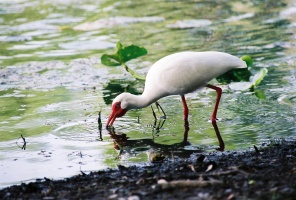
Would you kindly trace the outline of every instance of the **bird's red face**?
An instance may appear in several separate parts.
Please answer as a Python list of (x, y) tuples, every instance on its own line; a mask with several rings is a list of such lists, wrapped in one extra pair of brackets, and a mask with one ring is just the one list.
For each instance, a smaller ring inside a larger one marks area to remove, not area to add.
[(122, 117), (127, 111), (127, 109), (122, 109), (121, 106), (121, 102), (115, 102), (112, 106), (112, 111), (111, 115), (110, 115), (106, 125), (106, 127), (111, 126), (112, 126), (114, 122), (117, 117)]

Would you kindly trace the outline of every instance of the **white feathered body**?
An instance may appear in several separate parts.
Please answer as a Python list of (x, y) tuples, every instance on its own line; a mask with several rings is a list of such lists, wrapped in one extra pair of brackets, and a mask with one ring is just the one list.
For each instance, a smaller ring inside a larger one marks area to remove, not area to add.
[(243, 68), (247, 67), (245, 62), (239, 58), (226, 53), (213, 51), (209, 51), (205, 52), (182, 52), (169, 55), (157, 61), (156, 63), (152, 65), (147, 74), (146, 78), (145, 87), (143, 95), (149, 94), (150, 98), (158, 99), (165, 96), (172, 95), (180, 95), (192, 92), (201, 87), (205, 86), (207, 82), (218, 76), (223, 74), (228, 71), (235, 68)]
[(201, 87), (205, 86), (207, 82), (228, 71), (235, 68), (243, 68), (247, 67), (246, 63), (239, 58), (226, 53), (213, 51), (208, 51), (206, 52), (182, 52), (169, 55), (159, 60), (154, 64), (152, 65), (147, 74), (144, 91), (142, 95), (133, 95), (129, 93), (123, 93), (119, 95), (114, 99), (113, 104), (116, 102), (121, 102), (121, 107), (124, 109), (143, 108), (163, 97), (171, 95), (183, 95), (194, 91)]

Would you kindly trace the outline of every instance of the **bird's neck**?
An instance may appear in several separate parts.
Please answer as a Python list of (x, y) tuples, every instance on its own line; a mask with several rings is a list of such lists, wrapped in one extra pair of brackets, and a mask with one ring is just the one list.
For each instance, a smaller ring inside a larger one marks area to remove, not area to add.
[(140, 95), (132, 95), (132, 98), (131, 98), (129, 103), (132, 110), (133, 109), (138, 109), (146, 107), (150, 105), (159, 99), (158, 97), (154, 97), (146, 95), (146, 93), (144, 93)]

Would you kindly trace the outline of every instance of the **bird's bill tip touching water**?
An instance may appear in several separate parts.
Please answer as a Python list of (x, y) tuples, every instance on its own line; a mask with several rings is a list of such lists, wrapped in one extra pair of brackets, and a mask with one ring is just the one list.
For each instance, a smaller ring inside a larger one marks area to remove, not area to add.
[(126, 109), (122, 109), (120, 105), (120, 102), (118, 102), (112, 105), (112, 112), (109, 117), (107, 122), (106, 127), (107, 129), (110, 126), (112, 126), (116, 118), (121, 117), (128, 111)]
[(106, 124), (106, 128), (109, 128), (107, 127), (112, 126), (116, 118), (116, 113), (115, 115), (114, 110), (109, 117), (108, 120)]

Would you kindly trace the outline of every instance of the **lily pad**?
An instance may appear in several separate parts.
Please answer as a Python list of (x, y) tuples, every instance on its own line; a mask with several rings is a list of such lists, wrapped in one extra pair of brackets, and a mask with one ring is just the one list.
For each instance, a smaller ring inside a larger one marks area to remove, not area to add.
[(125, 47), (119, 42), (116, 44), (117, 50), (115, 54), (103, 54), (101, 58), (102, 65), (103, 64), (107, 66), (117, 66), (122, 65), (131, 60), (147, 54), (147, 50), (143, 47), (139, 47), (135, 45), (132, 45)]
[(145, 80), (145, 77), (138, 74), (129, 68), (128, 67), (125, 63), (131, 60), (147, 54), (147, 50), (143, 47), (135, 46), (137, 45), (132, 45), (125, 47), (119, 42), (118, 42), (116, 46), (117, 50), (115, 54), (103, 54), (101, 58), (101, 63), (107, 66), (118, 66), (122, 65), (126, 70), (128, 72), (132, 75), (137, 79), (141, 80)]
[[(261, 82), (264, 78), (268, 72), (269, 71), (265, 68), (263, 68), (257, 73), (255, 75), (250, 77), (250, 81), (249, 82), (243, 81), (245, 82), (235, 82), (230, 84), (229, 86), (231, 90), (238, 90), (242, 91), (247, 90), (254, 90)], [(264, 98), (262, 92), (258, 92), (254, 94), (259, 98), (260, 97)]]
[(120, 66), (121, 64), (121, 63), (117, 55), (115, 54), (111, 55), (107, 54), (103, 54), (101, 58), (101, 63), (107, 66)]
[(250, 78), (252, 74), (251, 73), (248, 68), (242, 68), (240, 69), (234, 69), (227, 72), (221, 75), (216, 78), (218, 82), (226, 84), (233, 82), (249, 81)]
[(260, 84), (260, 83), (266, 75), (268, 72), (269, 71), (265, 68), (262, 69), (256, 74), (252, 77), (250, 79), (252, 86), (250, 87), (254, 88)]

